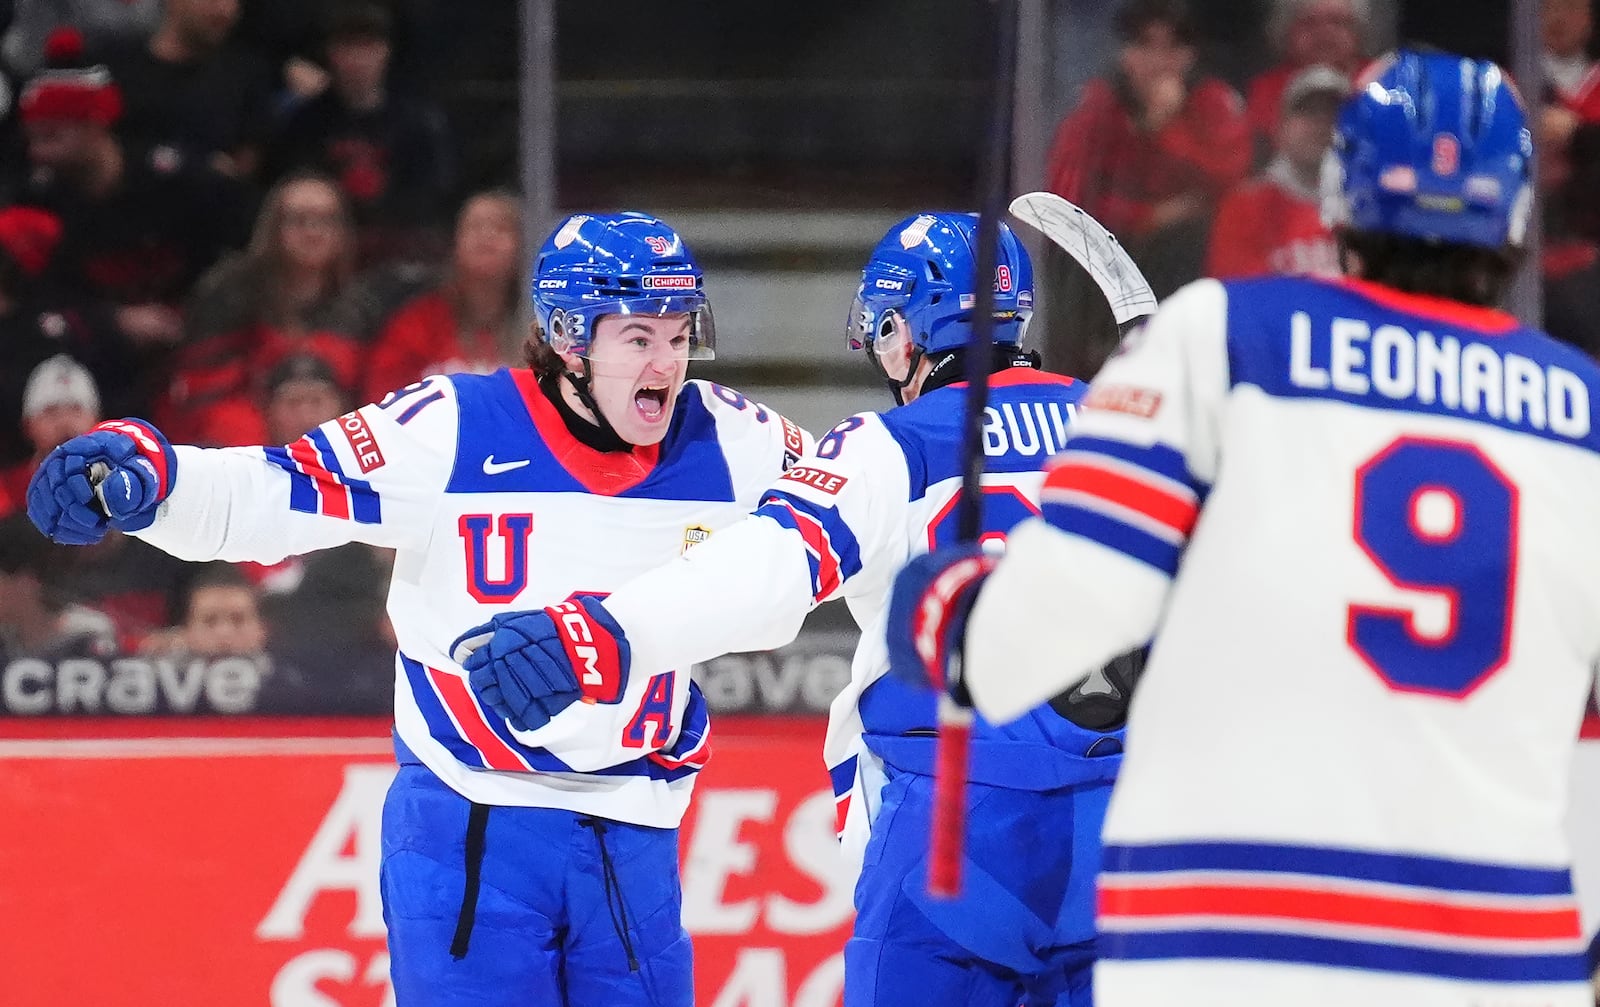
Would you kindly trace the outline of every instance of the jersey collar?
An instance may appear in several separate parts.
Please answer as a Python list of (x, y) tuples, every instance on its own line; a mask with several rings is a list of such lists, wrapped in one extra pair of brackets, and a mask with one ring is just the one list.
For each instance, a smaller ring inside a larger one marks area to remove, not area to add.
[(1444, 298), (1400, 291), (1380, 284), (1347, 276), (1334, 281), (1371, 301), (1403, 313), (1446, 322), (1485, 334), (1502, 335), (1520, 328), (1520, 324), (1514, 316), (1502, 310), (1469, 304)]
[(638, 485), (653, 471), (659, 458), (659, 445), (636, 446), (630, 451), (603, 452), (582, 443), (571, 434), (554, 406), (543, 393), (532, 370), (527, 368), (516, 368), (510, 372), (523, 403), (544, 445), (556, 461), (589, 492), (604, 496), (616, 496)]

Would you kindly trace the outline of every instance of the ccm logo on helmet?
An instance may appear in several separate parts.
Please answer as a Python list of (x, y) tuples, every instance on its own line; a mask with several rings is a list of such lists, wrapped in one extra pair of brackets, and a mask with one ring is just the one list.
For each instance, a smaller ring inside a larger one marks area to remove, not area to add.
[(564, 279), (542, 279), (537, 282), (538, 289), (562, 289), (566, 287), (568, 281)]
[(904, 285), (903, 281), (893, 279), (881, 278), (877, 278), (874, 283), (875, 288), (895, 291), (899, 291), (903, 289)]
[(674, 275), (647, 275), (641, 278), (641, 286), (646, 289), (657, 289), (694, 290), (696, 286), (696, 279), (693, 275), (681, 274)]

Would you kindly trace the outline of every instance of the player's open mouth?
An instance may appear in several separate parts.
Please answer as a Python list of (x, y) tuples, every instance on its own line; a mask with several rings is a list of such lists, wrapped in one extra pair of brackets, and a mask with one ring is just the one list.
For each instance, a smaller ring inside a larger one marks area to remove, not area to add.
[(667, 388), (663, 387), (655, 388), (642, 388), (636, 391), (634, 402), (636, 410), (645, 421), (652, 423), (660, 422), (666, 414)]

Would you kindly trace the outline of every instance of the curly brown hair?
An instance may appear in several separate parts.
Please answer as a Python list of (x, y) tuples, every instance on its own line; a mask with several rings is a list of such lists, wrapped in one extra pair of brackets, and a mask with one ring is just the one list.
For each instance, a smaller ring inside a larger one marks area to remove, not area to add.
[(541, 381), (549, 377), (561, 374), (566, 370), (565, 362), (544, 337), (542, 329), (535, 322), (523, 344), (523, 357), (526, 364)]

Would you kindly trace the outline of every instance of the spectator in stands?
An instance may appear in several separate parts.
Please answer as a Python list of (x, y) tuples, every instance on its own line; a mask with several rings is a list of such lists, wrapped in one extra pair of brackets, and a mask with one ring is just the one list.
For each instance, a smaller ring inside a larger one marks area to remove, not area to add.
[(144, 152), (126, 145), (111, 131), (121, 112), (121, 93), (104, 66), (83, 66), (80, 40), (70, 33), (52, 35), (50, 68), (27, 82), (18, 103), (33, 171), (17, 202), (50, 211), (62, 220), (62, 238), (52, 266), (55, 281), (78, 298), (111, 304), (119, 333), (139, 355), (139, 371), (128, 379), (141, 393), (152, 393), (166, 364), (165, 351), (183, 332), (178, 307), (194, 280), (226, 250), (242, 242), (247, 195), (236, 182), (165, 147)]
[(254, 54), (236, 47), (225, 47), (240, 12), (240, 0), (165, 0), (159, 25), (148, 39), (128, 40), (107, 50), (105, 62), (123, 91), (124, 111), (118, 131), (136, 146), (175, 146), (188, 158), (207, 162), (225, 174), (251, 179), (259, 168), (262, 151), (270, 129), (273, 77), (266, 63)]
[[(32, 458), (33, 447), (24, 434), (22, 422), (24, 392), (35, 369), (47, 359), (63, 354), (84, 365), (101, 388), (123, 379), (128, 372), (127, 357), (123, 344), (112, 334), (109, 315), (92, 307), (58, 306), (40, 282), (46, 272), (61, 232), (60, 220), (46, 212), (26, 207), (10, 207), (0, 210), (0, 470)], [(127, 415), (129, 403), (112, 396), (111, 407), (119, 415)]]
[[(237, 568), (257, 587), (270, 631), (273, 656), (289, 659), (277, 663), (275, 693), (285, 695), (303, 687), (317, 695), (316, 676), (336, 670), (381, 686), (387, 679), (382, 670), (392, 662), (393, 645), (382, 636), (386, 621), (384, 608), (392, 551), (356, 542), (269, 564), (241, 563)], [(349, 390), (338, 383), (329, 364), (313, 354), (301, 353), (286, 358), (269, 374), (264, 436), (250, 443), (288, 444), (350, 409)], [(310, 679), (295, 679), (304, 672), (311, 672)]]
[(248, 249), (219, 263), (199, 283), (187, 307), (187, 335), (179, 351), (160, 426), (189, 442), (215, 445), (258, 443), (259, 428), (239, 419), (258, 414), (264, 377), (278, 361), (294, 352), (315, 351), (331, 364), (341, 386), (356, 386), (361, 343), (371, 324), (363, 292), (355, 282), (355, 242), (349, 210), (340, 189), (331, 179), (315, 173), (294, 173), (280, 181), (265, 197)]
[(1543, 224), (1542, 257), (1543, 326), (1550, 334), (1600, 359), (1600, 258), (1600, 126), (1587, 126), (1577, 129), (1558, 153), (1551, 151), (1561, 140), (1538, 134), (1539, 196), (1537, 204)]
[[(141, 541), (113, 532), (95, 546), (55, 553), (63, 583), (71, 584), (76, 598), (111, 617), (124, 650), (131, 650), (146, 633), (165, 624), (169, 596), (186, 565)], [(43, 362), (31, 372), (23, 397), (24, 428), (34, 454), (29, 460), (0, 471), (0, 516), (22, 509), (29, 480), (39, 458), (51, 448), (89, 429), (100, 419), (98, 391), (87, 371), (65, 354)]]
[(1115, 70), (1087, 86), (1081, 103), (1059, 123), (1046, 171), (1050, 189), (1081, 206), (1119, 236), (1141, 266), (1159, 297), (1200, 275), (1210, 217), (1222, 196), (1248, 173), (1250, 162), (1248, 132), (1238, 95), (1222, 81), (1197, 74), (1193, 22), (1183, 0), (1130, 0), (1117, 12), (1116, 25), (1121, 44)]
[(102, 613), (68, 601), (62, 586), (62, 550), (38, 534), (22, 514), (0, 520), (0, 664), (23, 656), (51, 660), (73, 657), (103, 657), (116, 653), (117, 643), (112, 620)]
[(203, 657), (254, 656), (264, 653), (266, 644), (266, 628), (261, 616), (257, 589), (237, 566), (224, 562), (211, 562), (197, 568), (187, 583), (181, 609), (182, 648), (185, 653)]
[(1281, 120), (1282, 99), (1289, 82), (1306, 67), (1316, 64), (1326, 65), (1352, 78), (1358, 72), (1364, 60), (1364, 37), (1367, 31), (1366, 0), (1286, 0), (1279, 7), (1269, 32), (1281, 56), (1280, 62), (1253, 79), (1247, 88), (1247, 111), (1258, 153), (1270, 152)]
[(442, 113), (428, 102), (391, 92), (387, 84), (392, 19), (385, 7), (357, 0), (333, 7), (324, 36), (331, 82), (326, 91), (294, 110), (269, 153), (269, 176), (299, 167), (317, 167), (336, 178), (353, 205), (359, 230), (362, 264), (435, 254), (452, 184), (448, 141)]
[(1546, 83), (1551, 86), (1560, 102), (1570, 103), (1576, 98), (1585, 79), (1596, 64), (1588, 49), (1593, 31), (1592, 0), (1542, 0), (1540, 14), (1543, 71)]
[(1272, 273), (1341, 276), (1336, 244), (1321, 218), (1319, 186), (1320, 166), (1330, 144), (1340, 104), (1349, 91), (1350, 80), (1329, 67), (1315, 65), (1302, 70), (1290, 83), (1283, 96), (1282, 121), (1276, 134), (1277, 153), (1260, 176), (1238, 187), (1223, 200), (1211, 236), (1206, 271), (1208, 276), (1228, 278)]
[(162, 0), (15, 0), (14, 15), (0, 42), (0, 56), (7, 70), (19, 78), (30, 78), (42, 65), (46, 40), (51, 32), (64, 25), (76, 28), (84, 37), (89, 48), (95, 52), (123, 42), (134, 43), (148, 36), (160, 19)]
[(1553, 194), (1567, 187), (1573, 174), (1572, 146), (1579, 131), (1600, 129), (1600, 69), (1587, 53), (1593, 26), (1590, 0), (1544, 0), (1541, 9), (1544, 78), (1539, 92), (1540, 106), (1535, 128), (1540, 155), (1536, 162), (1542, 189)]
[(0, 517), (12, 510), (20, 510), (25, 506), (26, 492), (33, 470), (48, 452), (71, 438), (87, 432), (100, 420), (100, 399), (94, 380), (86, 369), (66, 354), (46, 359), (31, 371), (23, 393), (21, 423), (33, 453), (27, 460), (0, 471)]
[(264, 438), (250, 442), (254, 444), (284, 444), (294, 441), (313, 429), (347, 412), (352, 405), (348, 388), (339, 381), (333, 369), (325, 359), (312, 352), (293, 354), (279, 362), (268, 375), (266, 385), (267, 398), (264, 413)]
[(366, 373), (364, 397), (371, 402), (428, 374), (462, 372), (485, 373), (518, 361), (522, 336), (518, 323), (523, 274), (520, 203), (515, 193), (499, 189), (476, 193), (464, 203), (457, 218), (451, 264), (441, 284), (408, 302), (390, 319), (374, 346)]
[[(274, 367), (266, 379), (266, 398), (260, 422), (260, 436), (241, 444), (291, 444), (322, 424), (338, 417), (351, 408), (349, 389), (340, 384), (328, 361), (313, 353), (301, 352), (285, 358)], [(292, 592), (302, 586), (309, 557), (290, 556), (274, 564), (240, 563), (252, 581), (269, 594)], [(344, 554), (367, 547), (351, 544), (314, 555)], [(342, 564), (344, 556), (333, 556), (335, 564)]]

